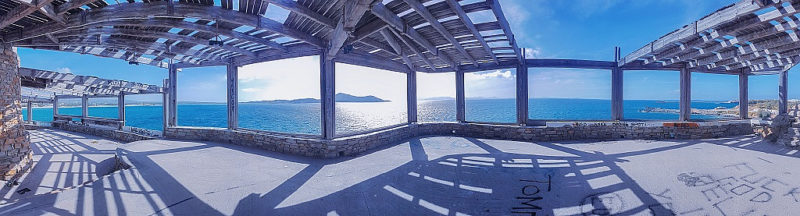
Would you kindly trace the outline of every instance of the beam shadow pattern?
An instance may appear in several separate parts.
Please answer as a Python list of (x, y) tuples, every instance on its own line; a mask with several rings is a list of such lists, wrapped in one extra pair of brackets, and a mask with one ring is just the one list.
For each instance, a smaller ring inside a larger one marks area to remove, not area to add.
[[(728, 215), (754, 213), (770, 205), (787, 206), (767, 213), (785, 213), (798, 211), (795, 207), (800, 207), (800, 185), (792, 185), (789, 176), (774, 175), (757, 163), (787, 164), (800, 162), (798, 151), (774, 146), (751, 135), (710, 140), (577, 142), (567, 143), (529, 143), (454, 137), (419, 137), (397, 145), (375, 150), (358, 157), (335, 159), (311, 159), (240, 147), (209, 143), (162, 141), (157, 150), (134, 143), (122, 149), (136, 168), (120, 171), (85, 186), (62, 192), (65, 197), (73, 196), (88, 198), (77, 201), (51, 195), (0, 205), (0, 214), (149, 214), (238, 215), (608, 215)], [(668, 165), (650, 163), (667, 154), (693, 156), (709, 150), (747, 153), (754, 156), (715, 163), (692, 163), (671, 170)], [(237, 159), (219, 167), (209, 167), (203, 163), (215, 157), (221, 161)], [(197, 169), (188, 174), (175, 171), (188, 168)], [(671, 178), (651, 182), (651, 176)], [(754, 189), (745, 191), (741, 185)], [(628, 145), (624, 149), (614, 145)]]

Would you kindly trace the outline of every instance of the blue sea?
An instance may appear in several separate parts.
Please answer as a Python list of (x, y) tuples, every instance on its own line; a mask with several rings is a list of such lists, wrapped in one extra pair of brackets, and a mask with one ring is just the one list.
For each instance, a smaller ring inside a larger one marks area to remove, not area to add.
[[(315, 103), (303, 104), (271, 104), (241, 103), (239, 113), (239, 127), (244, 128), (279, 132), (309, 134), (320, 134), (320, 105)], [(337, 134), (347, 134), (404, 123), (407, 118), (405, 102), (379, 102), (377, 103), (336, 103)], [(590, 99), (529, 99), (529, 117), (533, 119), (554, 120), (606, 120), (611, 118), (610, 100)], [(466, 104), (466, 121), (512, 123), (516, 121), (515, 99), (467, 99)], [(226, 104), (178, 104), (178, 124), (182, 126), (227, 127)], [(674, 109), (678, 109), (678, 101), (632, 100), (625, 100), (624, 105), (624, 115), (626, 119), (639, 120), (676, 120), (679, 114), (667, 113), (646, 113), (640, 111), (648, 107)], [(157, 130), (162, 130), (162, 109), (160, 105), (129, 105), (125, 107), (128, 126)], [(418, 116), (420, 122), (454, 122), (456, 113), (454, 100), (443, 101), (419, 101)], [(89, 116), (117, 118), (117, 107), (89, 107)], [(692, 101), (692, 108), (710, 109), (718, 107), (733, 108), (738, 103)], [(48, 122), (52, 120), (52, 108), (33, 108), (33, 120)], [(80, 115), (80, 107), (61, 107), (58, 112), (69, 115)], [(692, 119), (713, 119), (719, 116), (692, 115)]]

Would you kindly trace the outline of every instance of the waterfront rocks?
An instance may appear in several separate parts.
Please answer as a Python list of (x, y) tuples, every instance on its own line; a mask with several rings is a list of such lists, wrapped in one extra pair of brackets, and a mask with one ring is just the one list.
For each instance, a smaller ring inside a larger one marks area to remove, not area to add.
[(788, 129), (792, 124), (791, 118), (785, 114), (781, 114), (783, 115), (778, 115), (774, 118), (772, 120), (769, 126), (765, 127), (760, 131), (760, 135), (766, 140), (771, 142), (775, 142), (779, 139), (781, 135), (786, 133)]
[(0, 180), (9, 180), (14, 179), (29, 168), (32, 157), (32, 151), (30, 147), (29, 137), (23, 125), (21, 98), (21, 82), (19, 74), (19, 62), (16, 49), (7, 44), (0, 43)]
[(164, 133), (164, 137), (178, 139), (212, 141), (259, 148), (279, 152), (314, 157), (324, 157), (329, 158), (354, 155), (382, 146), (396, 144), (414, 137), (423, 136), (458, 136), (480, 138), (525, 141), (609, 140), (620, 139), (648, 139), (652, 140), (669, 139), (696, 139), (713, 138), (749, 134), (753, 134), (754, 130), (749, 121), (733, 121), (729, 122), (718, 122), (690, 127), (651, 125), (637, 123), (615, 122), (574, 123), (561, 126), (525, 126), (469, 123), (423, 123), (398, 126), (360, 134), (328, 140), (321, 139), (320, 136), (289, 134), (238, 129), (232, 130), (221, 128), (178, 127), (168, 128)]

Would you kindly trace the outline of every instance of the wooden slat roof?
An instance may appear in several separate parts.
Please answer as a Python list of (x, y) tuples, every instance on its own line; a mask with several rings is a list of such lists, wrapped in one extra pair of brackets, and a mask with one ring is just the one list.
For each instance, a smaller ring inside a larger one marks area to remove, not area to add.
[[(225, 64), (231, 62), (245, 64), (308, 55), (316, 55), (330, 48), (335, 60), (355, 62), (370, 61), (369, 66), (403, 72), (410, 69), (426, 72), (452, 71), (464, 67), (476, 68), (484, 64), (502, 65), (517, 62), (522, 58), (497, 0), (464, 1), (460, 0), (218, 0), (40, 0), (33, 4), (28, 0), (0, 0), (0, 17), (7, 17), (16, 21), (0, 27), (0, 38), (19, 47), (66, 51), (119, 59), (167, 68), (170, 61), (185, 67)], [(496, 17), (495, 21), (475, 24), (467, 15), (486, 10)], [(268, 18), (270, 9), (288, 11), (285, 21)], [(397, 41), (399, 51), (390, 46), (388, 40)], [(26, 14), (9, 14), (21, 10), (34, 12)], [(383, 29), (393, 34), (382, 34)]]
[(800, 61), (800, 46), (797, 28), (800, 20), (797, 9), (800, 8), (800, 1), (790, 0), (743, 0), (734, 4), (722, 8), (700, 19), (681, 28), (669, 33), (629, 54), (622, 59), (619, 64), (624, 67), (687, 67), (694, 70), (722, 73), (735, 74), (745, 73), (750, 74), (769, 74), (789, 69)]
[(39, 102), (52, 100), (54, 95), (81, 96), (114, 96), (122, 94), (130, 95), (137, 94), (154, 94), (163, 93), (164, 89), (159, 86), (120, 80), (114, 80), (104, 79), (92, 76), (84, 76), (65, 73), (27, 68), (20, 68), (20, 74), (22, 82), (23, 92), (23, 98)]

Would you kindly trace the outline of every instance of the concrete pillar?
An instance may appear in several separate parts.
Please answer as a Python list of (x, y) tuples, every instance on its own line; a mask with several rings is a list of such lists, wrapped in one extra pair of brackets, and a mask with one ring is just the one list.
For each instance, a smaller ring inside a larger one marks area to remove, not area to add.
[(19, 61), (16, 50), (9, 44), (4, 44), (0, 43), (0, 105), (0, 142), (0, 179), (5, 180), (11, 180), (16, 178), (30, 167), (32, 156), (29, 137), (23, 125), (23, 120), (21, 104), (21, 82), (19, 72)]
[(516, 73), (516, 100), (517, 120), (517, 124), (522, 125), (526, 125), (528, 118), (528, 93), (529, 89), (528, 76), (528, 69), (527, 65), (523, 62), (517, 66)]
[(33, 122), (32, 115), (32, 103), (33, 102), (29, 101), (27, 103), (27, 111), (26, 115), (27, 115), (28, 122)]
[[(166, 130), (169, 126), (168, 121), (169, 123), (169, 90), (165, 90), (162, 94), (162, 131), (166, 131)], [(168, 88), (169, 84), (168, 78), (163, 80), (163, 85), (161, 85), (165, 88)]]
[(125, 96), (124, 92), (120, 92), (120, 93), (118, 96), (118, 120), (121, 121), (121, 127), (125, 125), (126, 120), (125, 109)]
[[(624, 110), (623, 101), (624, 103), (623, 94), (623, 70), (617, 66), (612, 69), (611, 83), (612, 87), (611, 104), (612, 120), (623, 120), (624, 116)], [(615, 47), (615, 64), (620, 58), (620, 51), (619, 47)]]
[(418, 121), (417, 114), (417, 85), (416, 70), (410, 69), (407, 73), (407, 107), (408, 123), (415, 123)]
[(327, 50), (322, 50), (320, 57), (320, 80), (321, 102), (321, 131), (324, 139), (333, 139), (335, 136), (335, 128), (336, 130), (335, 121), (335, 63), (332, 58), (329, 58), (327, 54)]
[(679, 121), (689, 121), (691, 113), (691, 73), (685, 65), (680, 71), (680, 112)]
[(168, 127), (172, 127), (177, 126), (177, 76), (178, 68), (174, 66), (171, 62), (168, 69), (168, 81), (169, 79), (168, 92), (169, 101), (168, 106), (168, 119), (167, 123)]
[(459, 122), (465, 122), (465, 104), (464, 81), (464, 77), (465, 75), (463, 71), (457, 71), (455, 72), (456, 90), (456, 120)]
[(749, 110), (748, 105), (749, 101), (748, 90), (749, 81), (748, 83), (749, 76), (743, 71), (743, 72), (739, 74), (739, 110), (740, 116), (739, 114), (740, 119), (747, 119), (749, 118), (748, 114)]
[(227, 66), (227, 99), (228, 129), (236, 129), (238, 126), (238, 66), (230, 62)]
[(788, 70), (782, 70), (779, 74), (779, 114), (788, 114)]

